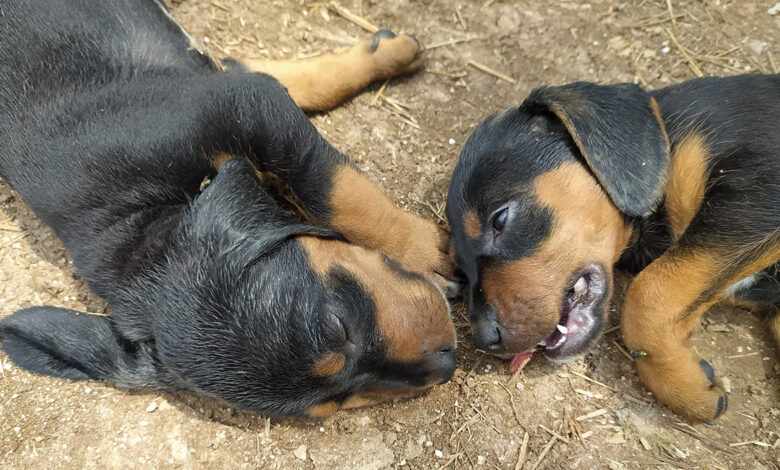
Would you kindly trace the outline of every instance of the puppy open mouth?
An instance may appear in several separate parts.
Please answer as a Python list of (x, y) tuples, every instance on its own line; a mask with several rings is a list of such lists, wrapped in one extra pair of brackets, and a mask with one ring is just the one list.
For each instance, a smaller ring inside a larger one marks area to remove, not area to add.
[[(598, 265), (589, 265), (579, 271), (575, 274), (565, 290), (562, 302), (560, 319), (555, 328), (546, 339), (539, 343), (539, 347), (548, 358), (555, 360), (565, 360), (581, 353), (587, 348), (592, 340), (601, 332), (603, 325), (603, 316), (600, 308), (607, 290), (607, 283), (604, 269)], [(534, 350), (530, 350), (514, 356), (510, 370), (520, 368), (520, 362), (527, 362)]]

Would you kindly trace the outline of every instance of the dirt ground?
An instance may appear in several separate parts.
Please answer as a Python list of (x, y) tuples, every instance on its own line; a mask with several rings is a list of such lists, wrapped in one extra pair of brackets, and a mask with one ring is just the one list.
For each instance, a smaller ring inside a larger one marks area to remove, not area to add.
[[(0, 468), (192, 468), (235, 469), (265, 468), (368, 469), (393, 468), (515, 468), (526, 432), (529, 441), (525, 468), (652, 468), (779, 469), (780, 457), (780, 361), (759, 318), (747, 312), (717, 306), (693, 336), (693, 345), (731, 384), (730, 411), (713, 425), (684, 424), (640, 386), (630, 360), (616, 348), (619, 332), (608, 333), (590, 354), (561, 368), (535, 358), (521, 375), (509, 376), (506, 363), (473, 350), (462, 304), (455, 305), (459, 337), (459, 368), (453, 380), (419, 398), (341, 413), (319, 423), (267, 418), (189, 396), (120, 390), (100, 383), (75, 383), (27, 374), (0, 356)], [(727, 75), (747, 71), (775, 71), (780, 61), (780, 16), (768, 13), (775, 0), (628, 0), (554, 1), (344, 0), (344, 6), (379, 26), (414, 33), (429, 46), (426, 71), (390, 82), (383, 95), (399, 102), (417, 126), (409, 125), (381, 100), (373, 103), (379, 83), (335, 111), (312, 117), (319, 130), (406, 209), (440, 221), (450, 173), (469, 131), (485, 116), (520, 102), (534, 86), (578, 80), (635, 82), (654, 88), (696, 76), (697, 67), (703, 75)], [(369, 34), (320, 1), (182, 0), (171, 5), (172, 14), (212, 55), (285, 58), (348, 45)], [(95, 312), (106, 311), (106, 305), (84, 287), (61, 244), (30, 212), (4, 182), (0, 184), (0, 317), (27, 306), (47, 304)], [(514, 78), (514, 85), (466, 65), (472, 59)], [(581, 442), (570, 435), (572, 421), (583, 432)], [(618, 324), (613, 310), (610, 324)]]

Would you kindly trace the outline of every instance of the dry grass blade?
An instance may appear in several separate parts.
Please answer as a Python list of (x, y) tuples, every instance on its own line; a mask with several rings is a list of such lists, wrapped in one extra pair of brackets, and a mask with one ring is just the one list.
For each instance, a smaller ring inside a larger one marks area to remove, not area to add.
[(546, 432), (552, 436), (556, 437), (557, 438), (563, 442), (568, 443), (569, 439), (552, 430), (541, 424), (537, 425)]
[(759, 355), (759, 352), (757, 351), (749, 353), (727, 356), (727, 358), (732, 359), (748, 357)]
[(372, 33), (376, 33), (380, 29), (364, 18), (358, 15), (353, 14), (348, 10), (335, 2), (331, 2), (330, 4), (334, 11), (345, 19), (359, 26), (367, 31)]
[(688, 429), (684, 423), (675, 423), (678, 425), (675, 429), (679, 431), (689, 435), (703, 444), (711, 448), (727, 453), (733, 453), (730, 449), (711, 439), (705, 437), (700, 433), (693, 428)]
[(397, 113), (415, 124), (418, 124), (416, 119), (410, 114), (405, 110), (402, 104), (390, 98), (381, 95), (381, 98), (385, 104), (391, 107)]
[(232, 11), (228, 7), (216, 1), (212, 0), (211, 3), (213, 6), (221, 10), (229, 12)]
[(676, 19), (673, 11), (672, 2), (671, 0), (666, 0), (669, 16), (673, 26), (674, 27), (676, 28)]
[(605, 414), (609, 412), (609, 408), (602, 408), (586, 414), (575, 418), (575, 421), (582, 421), (600, 416)]
[(772, 73), (779, 73), (780, 71), (774, 59), (774, 56), (771, 50), (768, 50), (767, 53), (770, 66), (772, 70)]
[(574, 371), (570, 371), (570, 373), (590, 382), (608, 389), (614, 392), (617, 391), (612, 387), (610, 386), (591, 378), (583, 374)]
[(605, 330), (603, 334), (605, 335), (618, 330), (620, 329), (620, 325), (615, 325), (617, 326), (614, 326)]
[(370, 104), (373, 107), (376, 103), (383, 95), (384, 90), (386, 89), (391, 79), (388, 78), (381, 86), (374, 96)]
[(471, 37), (469, 38), (462, 38), (452, 39), (445, 41), (426, 46), (426, 50), (429, 50), (438, 48), (471, 41), (481, 39), (484, 37)]
[(20, 232), (23, 230), (22, 229), (15, 225), (11, 224), (6, 224), (0, 223), (0, 231)]
[(0, 244), (0, 248), (4, 248), (10, 246), (26, 237), (29, 234), (24, 234)]
[(613, 343), (620, 352), (632, 362), (635, 362), (635, 360), (617, 341), (613, 340)]
[(448, 72), (439, 70), (431, 69), (426, 69), (425, 72), (431, 73), (437, 75), (443, 76), (453, 80), (456, 80), (467, 76), (467, 72), (463, 71), (459, 72)]
[(558, 439), (557, 437), (553, 436), (548, 442), (543, 449), (534, 465), (531, 468), (531, 470), (534, 470), (539, 467), (545, 457), (551, 448)]
[(515, 465), (514, 470), (522, 470), (526, 460), (527, 454), (528, 445), (530, 437), (529, 433), (525, 432), (519, 453), (517, 461)]
[(430, 202), (426, 201), (422, 201), (419, 203), (425, 206), (437, 217), (438, 221), (442, 223), (442, 224), (446, 224), (447, 222), (443, 215), (441, 213), (443, 209), (443, 205), (438, 208), (434, 207)]
[(457, 6), (456, 5), (455, 10), (458, 20), (464, 31), (468, 29), (467, 25), (460, 11), (461, 6)]
[(740, 51), (745, 59), (753, 66), (755, 70), (761, 73), (767, 73), (766, 69), (758, 62), (745, 52), (744, 48), (740, 47)]
[(487, 73), (512, 84), (516, 83), (515, 79), (509, 76), (495, 70), (489, 67), (471, 60), (469, 60), (467, 64), (483, 72)]
[(703, 77), (703, 73), (694, 59), (690, 56), (686, 50), (679, 42), (677, 38), (671, 30), (667, 28), (664, 28), (680, 52), (686, 59), (688, 61), (688, 65), (697, 76), (698, 77)]
[(767, 443), (761, 441), (755, 440), (751, 440), (753, 441), (748, 441), (733, 443), (729, 444), (729, 447), (735, 447), (749, 445), (755, 445), (768, 448), (772, 446), (771, 445)]

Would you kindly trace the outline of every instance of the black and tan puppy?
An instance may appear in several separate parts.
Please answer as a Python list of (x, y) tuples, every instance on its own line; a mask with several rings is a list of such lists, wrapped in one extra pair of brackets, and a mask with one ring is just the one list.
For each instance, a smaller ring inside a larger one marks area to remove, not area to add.
[[(422, 66), (421, 47), (413, 37), (384, 31), (352, 48), (306, 60), (286, 62), (231, 61), (225, 68), (202, 55), (159, 2), (152, 0), (6, 0), (0, 10), (0, 174), (63, 240), (84, 280), (113, 307), (109, 318), (44, 306), (19, 311), (0, 322), (3, 351), (19, 365), (34, 372), (74, 379), (105, 379), (124, 386), (193, 391), (244, 409), (284, 415), (324, 416), (339, 409), (415, 393), (448, 380), (454, 371), (455, 336), (443, 290), (448, 272), (446, 249), (436, 225), (400, 210), (321, 137), (278, 80), (257, 70), (273, 73), (303, 109), (328, 109), (373, 80), (412, 71)], [(281, 207), (258, 180), (260, 174), (272, 176), (290, 190), (310, 220), (306, 223)], [(208, 177), (213, 181), (201, 192), (201, 182)]]
[[(705, 78), (650, 92), (629, 84), (602, 86), (583, 82), (537, 89), (520, 106), (485, 120), (468, 139), (454, 172), (447, 204), (447, 215), (453, 231), (451, 250), (469, 285), (469, 309), (476, 346), (499, 355), (526, 355), (538, 345), (551, 360), (564, 361), (584, 352), (602, 332), (612, 292), (613, 267), (639, 272), (627, 292), (622, 317), (623, 340), (637, 358), (639, 376), (654, 394), (681, 415), (694, 419), (711, 420), (727, 409), (727, 396), (710, 365), (694, 354), (687, 340), (707, 308), (725, 297), (734, 297), (774, 309), (780, 304), (780, 132), (780, 76), (749, 75), (730, 78)], [(774, 315), (768, 322), (780, 341), (780, 320)]]

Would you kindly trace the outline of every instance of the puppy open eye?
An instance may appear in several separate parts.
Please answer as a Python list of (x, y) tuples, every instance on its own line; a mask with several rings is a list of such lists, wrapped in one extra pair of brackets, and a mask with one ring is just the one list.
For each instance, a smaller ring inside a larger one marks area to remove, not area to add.
[(507, 220), (508, 214), (508, 208), (504, 208), (495, 214), (492, 219), (492, 225), (493, 229), (497, 232), (501, 232), (504, 228)]

